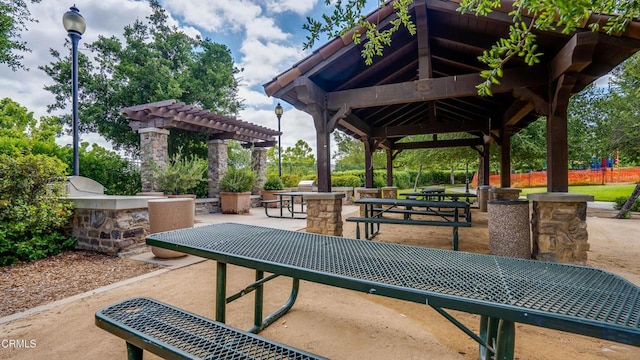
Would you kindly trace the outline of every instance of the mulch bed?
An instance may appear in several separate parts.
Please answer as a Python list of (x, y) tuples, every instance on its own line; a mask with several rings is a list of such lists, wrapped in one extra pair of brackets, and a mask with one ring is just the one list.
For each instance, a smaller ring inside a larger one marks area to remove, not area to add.
[(0, 267), (0, 317), (6, 316), (51, 302), (75, 295), (133, 277), (154, 271), (162, 267), (157, 265), (86, 251), (67, 251), (58, 255), (36, 261), (9, 266)]

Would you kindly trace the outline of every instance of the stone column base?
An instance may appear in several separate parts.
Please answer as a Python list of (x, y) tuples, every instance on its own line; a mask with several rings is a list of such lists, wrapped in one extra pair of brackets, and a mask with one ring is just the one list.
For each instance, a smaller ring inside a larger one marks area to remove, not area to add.
[(517, 188), (490, 188), (489, 191), (489, 200), (517, 200), (519, 197), (522, 190)]
[(480, 212), (487, 212), (487, 203), (489, 196), (489, 191), (490, 189), (494, 189), (496, 187), (485, 185), (480, 185), (477, 189), (477, 198)]
[(578, 264), (585, 264), (587, 260), (587, 253), (589, 249), (586, 219), (587, 202), (594, 200), (593, 196), (567, 193), (554, 192), (546, 193), (529, 194), (527, 198), (533, 201), (532, 227), (533, 233), (533, 257), (539, 260)]
[[(381, 194), (381, 189), (377, 188), (356, 188), (355, 191), (359, 194), (357, 198), (359, 199), (362, 198), (380, 198)], [(361, 217), (365, 215), (365, 210), (364, 205), (360, 205), (360, 215)]]
[(343, 236), (342, 205), (342, 200), (346, 195), (343, 193), (311, 193), (304, 196), (307, 203), (307, 223), (306, 232), (326, 235)]

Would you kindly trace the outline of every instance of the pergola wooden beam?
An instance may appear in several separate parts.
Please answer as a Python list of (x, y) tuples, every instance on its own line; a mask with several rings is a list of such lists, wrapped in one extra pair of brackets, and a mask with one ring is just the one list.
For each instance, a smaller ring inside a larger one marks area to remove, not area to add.
[[(328, 93), (327, 108), (332, 109), (337, 109), (348, 106), (353, 109), (437, 100), (455, 97), (464, 97), (477, 96), (477, 90), (476, 85), (483, 81), (479, 73), (430, 79), (425, 79), (394, 84), (374, 86), (356, 89), (337, 91)], [(532, 67), (528, 68), (509, 69), (504, 71), (504, 76), (500, 84), (496, 84), (491, 88), (494, 94), (508, 92), (515, 88), (543, 86), (547, 84), (544, 69)]]
[(374, 128), (371, 134), (371, 138), (385, 138), (404, 137), (413, 135), (432, 134), (447, 133), (464, 132), (481, 131), (486, 129), (487, 126), (485, 122), (477, 121), (478, 122), (448, 123), (439, 123), (433, 124), (424, 122), (416, 125), (411, 125), (387, 127)]
[(460, 147), (465, 147), (483, 145), (483, 142), (481, 138), (474, 139), (460, 139), (444, 140), (440, 140), (417, 142), (395, 143), (393, 146), (393, 150), (423, 149), (430, 148), (437, 148)]
[(550, 83), (554, 81), (563, 74), (573, 72), (579, 72), (591, 64), (593, 58), (593, 54), (599, 39), (599, 34), (594, 32), (581, 32), (574, 35), (556, 55), (552, 60), (550, 64), (549, 79)]
[(274, 136), (280, 134), (277, 131), (255, 124), (221, 115), (172, 99), (153, 103), (137, 105), (121, 109), (121, 113), (129, 119), (129, 126), (135, 131), (145, 128), (153, 127), (160, 128), (177, 128), (197, 132), (208, 133), (215, 137), (227, 139), (233, 139), (243, 142), (258, 142), (275, 141)]

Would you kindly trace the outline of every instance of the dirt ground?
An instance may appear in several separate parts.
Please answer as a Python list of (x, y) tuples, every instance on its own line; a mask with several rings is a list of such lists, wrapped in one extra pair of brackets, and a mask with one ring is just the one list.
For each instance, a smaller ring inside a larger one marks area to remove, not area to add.
[[(428, 306), (400, 301), (311, 283), (303, 282), (297, 303), (289, 313), (260, 334), (266, 337), (334, 359), (477, 359), (477, 344)], [(0, 359), (126, 359), (124, 341), (95, 327), (93, 315), (99, 308), (130, 297), (149, 296), (210, 318), (214, 317), (215, 262), (206, 261), (93, 295), (25, 318), (0, 325), (0, 340), (24, 340), (31, 347), (19, 349), (0, 347)], [(640, 219), (616, 220), (612, 211), (588, 209), (588, 228), (591, 246), (588, 265), (613, 271), (640, 286)], [(516, 325), (516, 359), (578, 359), (582, 360), (609, 359), (640, 359), (640, 348), (572, 334), (525, 325)], [(451, 228), (383, 225), (376, 241), (400, 241), (409, 244), (451, 249)], [(487, 253), (487, 214), (475, 212), (473, 227), (460, 229), (460, 251)], [(240, 328), (250, 328), (252, 313), (252, 297), (248, 296), (228, 306), (227, 323)], [(280, 306), (288, 295), (290, 280), (280, 277), (267, 285), (265, 291), (266, 313)], [(235, 292), (253, 280), (253, 272), (243, 268), (229, 267), (228, 294)], [(476, 331), (480, 320), (476, 315), (451, 312), (472, 330)], [(344, 236), (355, 236), (355, 225), (345, 222)]]

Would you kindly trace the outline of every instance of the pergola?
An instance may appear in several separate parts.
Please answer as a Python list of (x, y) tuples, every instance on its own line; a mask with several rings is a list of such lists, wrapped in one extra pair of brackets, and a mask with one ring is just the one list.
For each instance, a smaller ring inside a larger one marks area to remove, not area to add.
[[(501, 187), (510, 187), (510, 137), (541, 117), (547, 116), (548, 192), (566, 192), (568, 187), (567, 113), (568, 99), (640, 49), (640, 22), (631, 22), (624, 33), (612, 36), (588, 30), (589, 23), (605, 24), (607, 17), (593, 14), (582, 28), (572, 34), (563, 34), (559, 31), (536, 32), (539, 52), (543, 53), (540, 63), (532, 67), (519, 58), (513, 58), (506, 65), (501, 83), (493, 86), (493, 96), (483, 97), (477, 95), (476, 85), (482, 82), (480, 72), (487, 67), (476, 59), (500, 38), (508, 35), (513, 1), (502, 1), (502, 6), (487, 16), (460, 14), (457, 0), (417, 0), (411, 5), (410, 14), (417, 27), (417, 34), (412, 36), (405, 30), (397, 31), (383, 56), (367, 67), (361, 56), (362, 45), (354, 44), (351, 32), (334, 39), (263, 86), (266, 94), (283, 100), (312, 116), (317, 133), (318, 187), (321, 192), (330, 192), (330, 132), (339, 129), (364, 142), (365, 151), (366, 187), (373, 187), (372, 153), (377, 149), (386, 149), (388, 181), (391, 186), (393, 157), (399, 152), (408, 149), (463, 146), (469, 146), (477, 150), (481, 157), (481, 180), (487, 186), (489, 175), (489, 145), (494, 142), (501, 146)], [(396, 17), (390, 2), (368, 16), (368, 20), (385, 29)], [(453, 140), (438, 139), (438, 133), (464, 133), (469, 134)], [(430, 141), (409, 142), (406, 136), (434, 134)]]
[(168, 163), (168, 129), (175, 128), (207, 134), (209, 190), (209, 197), (216, 197), (219, 192), (221, 179), (227, 171), (227, 145), (225, 140), (230, 139), (240, 141), (245, 148), (252, 148), (252, 167), (257, 176), (257, 180), (254, 186), (254, 192), (262, 187), (266, 179), (266, 149), (277, 144), (276, 138), (280, 132), (255, 124), (219, 114), (177, 101), (172, 99), (163, 101), (138, 105), (121, 109), (121, 113), (128, 118), (130, 127), (141, 135), (140, 147), (141, 151), (141, 178), (143, 191), (157, 191), (156, 186), (153, 181), (152, 162), (160, 165)]
[(275, 138), (280, 132), (259, 125), (222, 115), (171, 99), (164, 101), (133, 106), (121, 109), (121, 113), (129, 119), (129, 126), (135, 131), (146, 128), (159, 128), (164, 129), (175, 128), (209, 134), (209, 140), (217, 139), (221, 140), (230, 139), (241, 141), (244, 146), (263, 147), (271, 147), (277, 143)]

